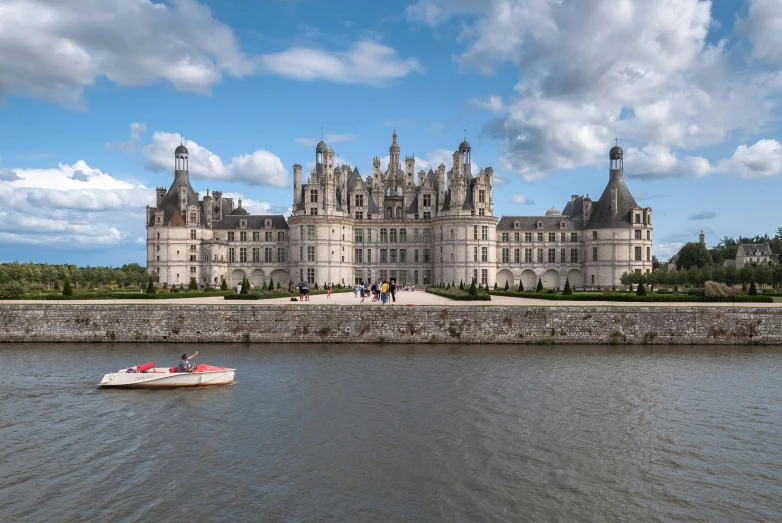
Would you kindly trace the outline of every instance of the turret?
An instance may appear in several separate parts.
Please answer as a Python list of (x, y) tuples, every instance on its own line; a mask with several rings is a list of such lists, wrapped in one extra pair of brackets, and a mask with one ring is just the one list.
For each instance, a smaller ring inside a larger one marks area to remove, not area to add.
[(397, 134), (395, 128), (392, 137), (392, 144), (389, 149), (390, 156), (389, 165), (389, 170), (401, 169), (400, 158), (400, 149), (397, 143)]
[(299, 163), (293, 165), (293, 171), (294, 185), (293, 192), (294, 190), (293, 204), (294, 210), (298, 208), (298, 206), (301, 202), (302, 194), (302, 167)]
[(470, 144), (466, 140), (466, 136), (464, 141), (461, 143), (458, 150), (462, 156), (462, 162), (464, 166), (464, 173), (465, 177), (470, 178), (472, 177), (471, 170), (471, 148)]
[(408, 177), (412, 177), (414, 173), (415, 162), (415, 158), (414, 155), (412, 156), (406, 156), (405, 165), (406, 163), (406, 174)]
[(463, 176), (463, 154), (456, 150), (453, 154), (453, 177), (458, 178)]
[(213, 204), (213, 197), (209, 195), (209, 191), (207, 188), (206, 195), (201, 203), (201, 207), (202, 213), (206, 227), (211, 228), (212, 224), (213, 210), (212, 208)]
[(156, 207), (159, 207), (161, 203), (167, 192), (167, 191), (168, 190), (163, 187), (160, 187), (156, 188)]
[(418, 184), (419, 186), (423, 185), (424, 180), (426, 176), (426, 172), (424, 170), (420, 170), (418, 173)]
[(373, 162), (373, 177), (377, 178), (379, 176), (380, 172), (380, 167), (381, 163), (379, 158), (375, 155)]

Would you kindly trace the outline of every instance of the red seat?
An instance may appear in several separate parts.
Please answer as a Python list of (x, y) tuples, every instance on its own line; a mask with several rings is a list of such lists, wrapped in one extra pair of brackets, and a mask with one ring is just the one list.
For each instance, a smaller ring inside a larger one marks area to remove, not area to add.
[(176, 373), (178, 370), (178, 366), (173, 367), (169, 368), (169, 372), (172, 373)]
[(139, 365), (137, 371), (140, 372), (144, 372), (150, 369), (154, 368), (154, 362), (149, 362), (142, 365)]

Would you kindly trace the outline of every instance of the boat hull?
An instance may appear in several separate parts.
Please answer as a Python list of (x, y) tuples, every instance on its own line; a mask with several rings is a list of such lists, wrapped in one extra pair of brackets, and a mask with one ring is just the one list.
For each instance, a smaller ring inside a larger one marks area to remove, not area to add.
[(209, 367), (207, 370), (181, 373), (171, 372), (167, 369), (152, 369), (148, 371), (139, 373), (130, 373), (123, 371), (106, 374), (97, 386), (103, 387), (126, 388), (161, 388), (194, 387), (225, 385), (233, 383), (235, 375), (235, 369), (214, 367)]

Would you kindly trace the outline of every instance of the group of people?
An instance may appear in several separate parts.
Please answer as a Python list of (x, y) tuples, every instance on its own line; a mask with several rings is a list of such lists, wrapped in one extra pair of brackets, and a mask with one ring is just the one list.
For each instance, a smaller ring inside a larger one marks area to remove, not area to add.
[(384, 304), (396, 301), (396, 294), (397, 288), (396, 281), (392, 279), (390, 282), (386, 281), (379, 281), (372, 283), (361, 281), (354, 289), (354, 296), (360, 295), (361, 299), (360, 304), (365, 302), (366, 297), (371, 296), (371, 301), (375, 302), (379, 301)]

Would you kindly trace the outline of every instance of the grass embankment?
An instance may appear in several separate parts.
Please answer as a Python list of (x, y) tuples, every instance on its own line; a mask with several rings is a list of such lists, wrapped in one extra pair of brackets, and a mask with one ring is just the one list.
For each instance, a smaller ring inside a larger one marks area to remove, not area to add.
[(461, 290), (457, 287), (453, 287), (449, 289), (427, 287), (426, 292), (457, 301), (490, 301), (492, 297), (484, 291), (481, 291), (474, 295), (470, 295), (468, 291)]
[(649, 303), (650, 302), (717, 302), (740, 303), (771, 303), (775, 301), (774, 297), (761, 295), (750, 296), (743, 294), (739, 294), (733, 297), (711, 297), (678, 293), (660, 293), (650, 292), (643, 296), (628, 292), (577, 292), (570, 295), (565, 295), (561, 293), (541, 292), (526, 292), (495, 290), (491, 290), (487, 292), (492, 295), (546, 300), (567, 301), (612, 301)]

